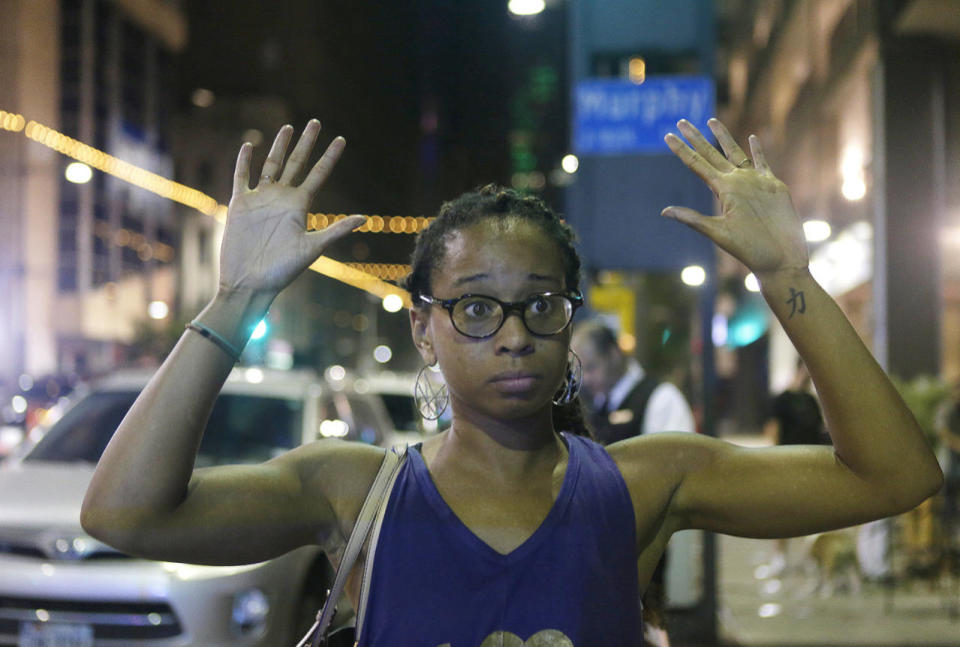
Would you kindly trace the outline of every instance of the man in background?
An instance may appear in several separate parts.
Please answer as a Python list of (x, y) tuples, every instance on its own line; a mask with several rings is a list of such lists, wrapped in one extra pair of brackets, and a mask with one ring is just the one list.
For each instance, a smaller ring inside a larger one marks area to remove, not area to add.
[[(581, 360), (583, 394), (588, 412), (588, 420), (599, 442), (606, 445), (635, 436), (665, 431), (695, 432), (695, 421), (690, 407), (680, 390), (670, 382), (660, 380), (644, 371), (639, 362), (622, 351), (613, 330), (597, 321), (586, 321), (575, 328), (570, 346)], [(684, 531), (675, 535), (657, 566), (643, 598), (646, 644), (656, 647), (669, 647), (663, 614), (668, 602), (680, 597), (695, 598), (694, 585), (688, 583), (698, 577), (690, 571), (692, 563), (699, 563), (692, 557), (698, 550), (699, 531)], [(682, 593), (668, 596), (669, 580), (677, 584), (672, 588)], [(691, 599), (680, 602), (695, 602)]]
[(637, 360), (626, 355), (619, 347), (615, 333), (600, 322), (588, 321), (576, 327), (570, 345), (580, 358), (582, 365), (582, 379), (590, 421), (599, 442), (605, 445), (637, 435), (665, 431), (695, 432), (695, 422), (689, 405), (680, 390), (670, 382), (659, 380), (645, 372)]

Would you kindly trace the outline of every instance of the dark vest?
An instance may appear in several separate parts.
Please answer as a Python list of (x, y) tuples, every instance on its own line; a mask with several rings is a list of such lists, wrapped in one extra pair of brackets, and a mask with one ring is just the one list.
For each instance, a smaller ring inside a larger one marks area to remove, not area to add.
[(651, 394), (661, 382), (648, 373), (633, 388), (615, 411), (600, 410), (591, 415), (590, 421), (597, 439), (602, 445), (608, 445), (621, 440), (641, 434), (645, 413)]

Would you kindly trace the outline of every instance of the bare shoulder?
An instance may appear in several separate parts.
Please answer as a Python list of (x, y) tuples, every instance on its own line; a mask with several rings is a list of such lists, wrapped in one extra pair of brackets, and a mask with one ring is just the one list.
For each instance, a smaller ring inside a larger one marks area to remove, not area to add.
[(685, 472), (708, 460), (723, 442), (716, 439), (689, 432), (662, 432), (633, 437), (610, 445), (606, 448), (629, 485), (631, 481), (640, 480), (648, 481), (652, 478), (663, 480), (668, 487), (677, 487)]
[(380, 447), (334, 439), (322, 439), (299, 447), (271, 461), (281, 464), (287, 469), (295, 471), (302, 486), (304, 496), (309, 500), (326, 501), (331, 507), (342, 535), (348, 536), (365, 498), (373, 482), (384, 457), (385, 450)]
[(638, 539), (641, 550), (651, 541), (664, 542), (677, 528), (671, 527), (674, 522), (671, 513), (675, 499), (686, 474), (709, 461), (719, 440), (688, 432), (663, 432), (634, 437), (609, 445), (606, 449), (616, 464), (626, 484), (631, 497), (636, 518)]
[[(265, 463), (213, 466), (194, 470), (183, 499), (172, 511), (124, 517), (115, 513), (95, 526), (107, 529), (107, 534), (101, 533), (102, 539), (128, 552), (153, 559), (217, 565), (247, 564), (272, 558), (303, 545), (318, 544), (326, 551), (336, 550), (352, 528), (356, 516), (384, 455), (384, 449), (355, 443), (324, 440), (294, 449)], [(226, 542), (225, 538), (243, 538)]]

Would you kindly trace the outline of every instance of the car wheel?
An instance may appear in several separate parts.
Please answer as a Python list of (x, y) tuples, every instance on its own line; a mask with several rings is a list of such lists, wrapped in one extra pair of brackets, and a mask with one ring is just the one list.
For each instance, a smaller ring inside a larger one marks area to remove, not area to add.
[[(319, 610), (324, 601), (325, 593), (309, 592), (305, 591), (298, 603), (298, 617), (293, 641), (299, 641), (313, 625)], [(327, 642), (323, 643), (324, 647), (353, 647), (355, 643), (355, 628), (347, 626), (337, 630), (330, 634)]]
[(322, 556), (314, 560), (303, 582), (302, 591), (297, 601), (292, 622), (294, 642), (298, 641), (310, 628), (315, 620), (318, 612), (325, 600), (327, 588), (331, 585), (332, 579), (330, 566)]
[[(292, 623), (294, 629), (292, 642), (298, 642), (312, 626), (316, 619), (318, 613), (326, 598), (326, 592), (332, 584), (334, 574), (329, 564), (325, 559), (321, 558), (314, 562), (304, 581), (303, 589), (295, 607), (295, 616)], [(352, 626), (347, 626), (331, 633), (325, 647), (353, 647), (355, 642), (355, 633)], [(353, 610), (348, 603), (346, 608), (340, 608), (334, 618), (331, 627), (341, 627), (352, 618)]]

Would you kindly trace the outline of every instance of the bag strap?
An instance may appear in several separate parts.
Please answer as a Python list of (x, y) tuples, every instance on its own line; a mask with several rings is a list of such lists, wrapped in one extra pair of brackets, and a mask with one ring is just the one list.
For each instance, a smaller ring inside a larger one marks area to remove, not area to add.
[[(372, 577), (373, 563), (382, 524), (387, 506), (386, 503), (390, 493), (399, 474), (399, 469), (394, 469), (385, 490), (386, 493), (378, 507), (376, 517), (368, 545), (356, 614), (356, 635), (359, 640), (363, 626)], [(401, 463), (406, 457), (406, 446), (401, 450), (402, 455), (399, 459)]]
[(296, 647), (305, 647), (308, 643), (313, 647), (317, 647), (324, 637), (336, 610), (336, 606), (354, 564), (381, 508), (386, 509), (384, 505), (401, 464), (406, 457), (406, 448), (399, 449), (394, 448), (385, 452), (383, 461), (365, 500), (347, 542), (344, 553), (336, 573), (332, 587), (328, 592), (325, 602), (318, 612), (316, 621)]

